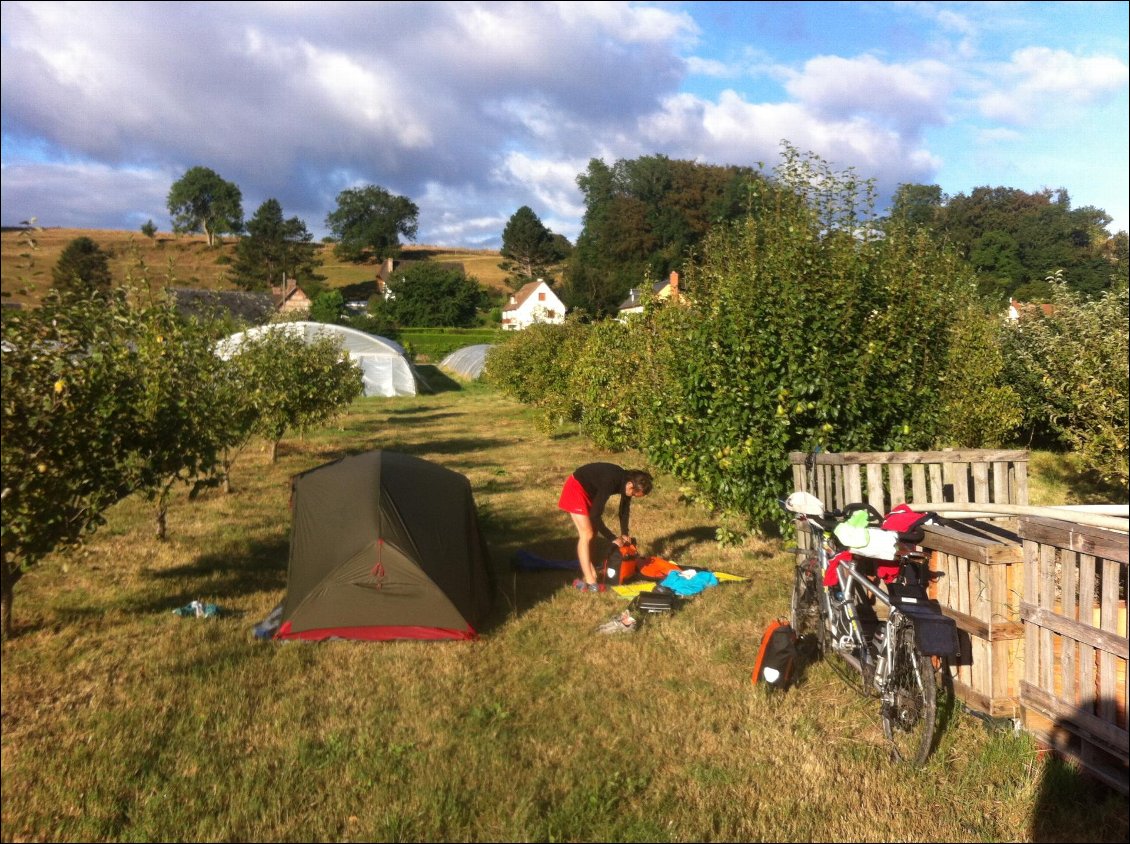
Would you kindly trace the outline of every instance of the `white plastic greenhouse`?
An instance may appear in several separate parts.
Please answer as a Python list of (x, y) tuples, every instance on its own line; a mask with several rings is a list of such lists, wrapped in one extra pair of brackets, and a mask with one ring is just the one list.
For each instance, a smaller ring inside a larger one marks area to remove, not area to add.
[(228, 336), (217, 345), (217, 354), (226, 359), (235, 354), (245, 339), (262, 336), (265, 332), (284, 331), (301, 337), (307, 342), (312, 342), (321, 337), (328, 336), (337, 339), (350, 357), (362, 370), (365, 396), (407, 396), (429, 391), (427, 386), (406, 356), (403, 348), (394, 341), (343, 326), (306, 321), (276, 323), (257, 327)]
[(480, 377), (484, 366), (487, 353), (492, 347), (489, 343), (469, 346), (456, 350), (445, 357), (440, 363), (440, 367), (448, 370), (462, 377), (470, 379), (476, 379)]

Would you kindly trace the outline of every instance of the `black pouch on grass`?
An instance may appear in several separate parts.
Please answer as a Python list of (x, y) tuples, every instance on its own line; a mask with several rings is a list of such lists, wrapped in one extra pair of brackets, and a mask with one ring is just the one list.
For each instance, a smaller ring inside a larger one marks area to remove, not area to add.
[(642, 592), (634, 599), (633, 603), (640, 612), (655, 614), (660, 613), (670, 613), (676, 608), (680, 599), (673, 593), (650, 591), (652, 592)]
[(772, 688), (786, 689), (792, 680), (797, 658), (797, 637), (795, 631), (785, 619), (776, 619), (771, 623), (763, 634), (752, 677), (753, 684), (764, 683)]

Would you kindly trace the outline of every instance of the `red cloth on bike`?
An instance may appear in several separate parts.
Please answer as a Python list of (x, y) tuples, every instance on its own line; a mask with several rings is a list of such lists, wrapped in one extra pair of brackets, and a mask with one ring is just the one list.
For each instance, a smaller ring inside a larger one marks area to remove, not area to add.
[(827, 587), (833, 587), (839, 584), (837, 573), (838, 566), (842, 563), (849, 563), (853, 558), (851, 551), (844, 551), (837, 554), (829, 560), (829, 564), (824, 576), (823, 585)]
[(901, 566), (887, 562), (877, 566), (876, 572), (878, 577), (886, 583), (891, 583), (896, 580), (901, 570)]
[(896, 506), (887, 514), (882, 523), (882, 529), (900, 532), (908, 532), (919, 526), (930, 517), (928, 513), (921, 513), (914, 510), (904, 503)]

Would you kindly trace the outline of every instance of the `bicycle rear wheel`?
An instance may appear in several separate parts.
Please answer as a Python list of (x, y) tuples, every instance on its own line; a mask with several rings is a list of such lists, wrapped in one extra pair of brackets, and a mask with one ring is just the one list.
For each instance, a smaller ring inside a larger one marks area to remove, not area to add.
[(932, 748), (936, 718), (936, 695), (935, 674), (931, 660), (917, 651), (913, 627), (906, 625), (898, 628), (890, 673), (883, 698), (882, 715), (884, 734), (891, 743), (896, 759), (918, 767), (924, 764)]
[(820, 585), (817, 565), (815, 558), (809, 558), (797, 565), (795, 575), (790, 606), (790, 622), (800, 641), (816, 649), (817, 655), (823, 652), (825, 641), (825, 624), (820, 611)]

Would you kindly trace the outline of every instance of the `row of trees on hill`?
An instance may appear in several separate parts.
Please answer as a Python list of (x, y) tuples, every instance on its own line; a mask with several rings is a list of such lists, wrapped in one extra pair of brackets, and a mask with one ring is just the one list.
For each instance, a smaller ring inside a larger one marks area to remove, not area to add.
[(14, 588), (25, 572), (53, 551), (75, 545), (102, 523), (105, 510), (126, 496), (139, 492), (154, 502), (158, 537), (165, 538), (168, 497), (176, 485), (187, 484), (194, 494), (206, 486), (228, 485), (234, 461), (253, 436), (267, 440), (274, 460), (278, 444), (289, 429), (303, 430), (326, 420), (362, 393), (361, 372), (331, 340), (308, 345), (300, 338), (277, 331), (246, 343), (226, 361), (216, 355), (218, 324), (183, 319), (168, 300), (139, 286), (127, 296), (123, 291), (49, 294), (38, 308), (8, 314), (3, 321), (2, 416), (0, 463), (3, 509), (0, 630), (9, 633)]
[(677, 477), (706, 505), (742, 515), (753, 528), (780, 522), (778, 499), (789, 478), (788, 453), (820, 445), (831, 451), (916, 450), (945, 447), (991, 447), (1043, 437), (1077, 451), (1097, 474), (1117, 484), (1127, 483), (1127, 291), (1125, 285), (1089, 301), (1057, 277), (1048, 283), (1057, 304), (1053, 318), (1010, 326), (978, 301), (976, 273), (970, 264), (923, 229), (894, 224), (885, 232), (872, 224), (873, 190), (850, 173), (836, 173), (817, 158), (786, 150), (774, 180), (754, 180), (744, 217), (712, 228), (701, 243), (701, 255), (685, 264), (686, 300), (682, 305), (649, 301), (641, 318), (533, 327), (510, 337), (488, 357), (486, 377), (518, 400), (541, 407), (546, 425), (573, 420), (602, 448), (640, 450), (651, 464)]
[(974, 267), (980, 296), (1000, 304), (1011, 297), (1030, 302), (1047, 302), (1052, 291), (1046, 279), (1060, 270), (1068, 287), (1092, 298), (1127, 281), (1128, 271), (1128, 235), (1123, 231), (1111, 237), (1106, 228), (1113, 220), (1104, 210), (1089, 206), (1072, 209), (1068, 190), (1030, 192), (1004, 187), (977, 187), (968, 195), (947, 196), (938, 185), (904, 184), (895, 193), (886, 224), (922, 229), (950, 245)]
[[(172, 185), (167, 198), (167, 205), (175, 233), (205, 233), (210, 247), (224, 234), (242, 235), (237, 246), (237, 257), (233, 271), (237, 285), (249, 290), (262, 289), (279, 283), (283, 274), (301, 281), (315, 278), (315, 245), (305, 222), (296, 217), (285, 219), (281, 205), (275, 197), (265, 200), (245, 225), (240, 188), (209, 168), (197, 166), (190, 169)], [(338, 194), (335, 209), (327, 215), (325, 223), (335, 241), (335, 254), (347, 261), (379, 260), (399, 254), (401, 235), (411, 240), (416, 236), (419, 212), (415, 202), (374, 185), (344, 190)]]

